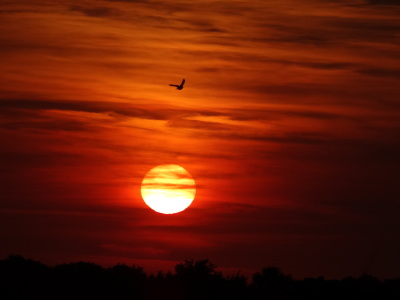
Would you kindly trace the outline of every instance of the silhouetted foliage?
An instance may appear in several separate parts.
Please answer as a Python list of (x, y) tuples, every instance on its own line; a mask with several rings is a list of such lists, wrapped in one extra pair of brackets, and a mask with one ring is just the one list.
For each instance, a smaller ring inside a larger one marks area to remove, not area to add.
[(91, 298), (100, 296), (105, 293), (104, 288), (107, 283), (107, 278), (105, 270), (101, 266), (87, 262), (78, 262), (76, 263), (64, 264), (56, 266), (52, 270), (52, 289), (59, 299), (75, 299), (79, 297), (84, 298), (82, 297)]
[(291, 275), (287, 275), (283, 274), (279, 268), (275, 267), (262, 268), (261, 272), (258, 272), (253, 275), (251, 287), (253, 295), (258, 298), (279, 299), (292, 299), (294, 296), (294, 281)]
[(142, 267), (134, 266), (128, 266), (124, 264), (119, 264), (112, 267), (107, 270), (109, 277), (109, 286), (111, 286), (113, 290), (113, 294), (114, 298), (121, 299), (134, 299), (142, 297), (144, 293), (145, 286), (147, 282), (147, 277)]
[(177, 299), (266, 299), (270, 300), (279, 299), (305, 299), (309, 300), (318, 299), (328, 300), (335, 299), (400, 299), (400, 279), (388, 279), (382, 281), (370, 275), (364, 275), (358, 278), (350, 277), (339, 280), (327, 280), (322, 277), (299, 280), (294, 280), (291, 275), (284, 274), (279, 268), (273, 267), (264, 268), (252, 276), (252, 281), (247, 284), (247, 278), (239, 273), (225, 277), (221, 272), (217, 271), (217, 266), (206, 260), (187, 260), (175, 266), (175, 273), (167, 272), (160, 272), (147, 276), (142, 267), (120, 264), (107, 268), (88, 262), (78, 262), (49, 267), (39, 262), (19, 256), (13, 255), (0, 261), (0, 299), (90, 299), (103, 298), (116, 299)]
[(221, 289), (224, 279), (221, 273), (216, 271), (216, 266), (207, 260), (185, 260), (184, 263), (180, 263), (175, 266), (176, 279), (179, 286), (183, 287), (183, 294), (186, 299), (221, 299), (223, 293)]
[(21, 256), (11, 255), (7, 259), (0, 261), (0, 299), (28, 299), (33, 294), (45, 297), (45, 295), (48, 291), (48, 287), (47, 283), (50, 278), (50, 272), (49, 268), (39, 262), (30, 259), (26, 259)]

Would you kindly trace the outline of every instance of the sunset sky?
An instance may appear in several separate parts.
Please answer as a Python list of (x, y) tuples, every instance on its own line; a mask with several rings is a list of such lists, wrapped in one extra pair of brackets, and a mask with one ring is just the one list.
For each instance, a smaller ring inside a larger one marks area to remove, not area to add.
[[(176, 0), (172, 1), (154, 0), (1, 0), (0, 5), (0, 180), (0, 260), (11, 254), (19, 254), (51, 265), (65, 262), (90, 261), (106, 266), (121, 263), (141, 265), (149, 273), (158, 270), (173, 270), (174, 265), (186, 259), (208, 259), (226, 273), (239, 271), (249, 274), (267, 266), (276, 266), (297, 278), (322, 275), (328, 278), (359, 276), (366, 272), (382, 278), (400, 277), (400, 2), (395, 0), (247, 0)], [(177, 164), (186, 169), (196, 181), (196, 196), (191, 206), (181, 213), (170, 215), (156, 213), (145, 204), (140, 193), (141, 182), (148, 171), (160, 164)], [(168, 85), (179, 83), (186, 78), (185, 88), (180, 91)]]

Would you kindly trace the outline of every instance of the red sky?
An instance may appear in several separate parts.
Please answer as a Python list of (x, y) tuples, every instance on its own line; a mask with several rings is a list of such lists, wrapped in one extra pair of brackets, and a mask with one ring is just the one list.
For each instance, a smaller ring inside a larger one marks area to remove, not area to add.
[[(207, 258), (224, 270), (251, 272), (266, 266), (276, 266), (298, 278), (323, 275), (329, 278), (361, 275), (364, 271), (383, 278), (400, 276), (400, 196), (398, 184), (400, 141), (400, 6), (394, 1), (269, 0), (237, 1), (186, 0), (172, 1), (131, 0), (53, 1), (9, 0), (0, 3), (0, 124), (1, 152), (0, 257), (17, 254), (51, 264), (84, 260), (108, 266), (117, 262), (142, 265), (146, 271), (171, 269), (182, 260)], [(140, 183), (147, 171), (160, 164), (178, 164), (190, 172), (197, 184), (196, 198), (188, 209), (176, 215), (157, 214), (146, 206), (140, 195)], [(186, 77), (185, 89), (179, 91), (167, 85), (178, 84)]]

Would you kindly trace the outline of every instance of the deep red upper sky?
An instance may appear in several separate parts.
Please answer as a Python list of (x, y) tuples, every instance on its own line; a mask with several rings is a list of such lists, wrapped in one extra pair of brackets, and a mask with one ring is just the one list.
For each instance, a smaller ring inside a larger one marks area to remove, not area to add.
[[(230, 1), (199, 0), (157, 1), (146, 0), (50, 1), (13, 0), (0, 3), (0, 134), (1, 144), (0, 257), (17, 254), (51, 264), (84, 260), (110, 266), (118, 262), (141, 265), (148, 271), (168, 269), (185, 259), (207, 258), (224, 270), (251, 272), (266, 266), (276, 266), (296, 277), (324, 275), (329, 278), (361, 275), (364, 271), (383, 278), (400, 276), (400, 195), (399, 191), (400, 133), (400, 6), (391, 1), (276, 0)], [(184, 212), (174, 215), (157, 214), (146, 206), (140, 195), (140, 183), (147, 171), (160, 164), (177, 164), (187, 169), (196, 181), (197, 193), (193, 204)], [(167, 85), (179, 82), (186, 77), (185, 89), (179, 91)]]

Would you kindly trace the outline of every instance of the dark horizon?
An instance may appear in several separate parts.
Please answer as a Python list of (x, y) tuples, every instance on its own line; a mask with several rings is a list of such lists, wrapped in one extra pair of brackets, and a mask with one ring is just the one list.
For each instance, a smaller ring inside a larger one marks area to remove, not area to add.
[(45, 299), (71, 299), (83, 299), (99, 297), (103, 298), (108, 297), (115, 299), (159, 299), (166, 296), (170, 299), (244, 299), (322, 299), (397, 299), (400, 295), (400, 278), (380, 280), (370, 275), (365, 274), (357, 278), (349, 277), (333, 280), (326, 279), (322, 276), (315, 278), (294, 279), (290, 274), (285, 274), (277, 267), (265, 267), (252, 275), (250, 279), (239, 273), (227, 276), (218, 270), (217, 266), (208, 260), (187, 260), (176, 265), (173, 272), (159, 272), (155, 274), (147, 274), (142, 267), (135, 265), (118, 264), (107, 268), (88, 262), (79, 262), (57, 265), (51, 268), (39, 262), (16, 255), (12, 255), (5, 259), (0, 261), (0, 299), (27, 299), (25, 297)]
[(340, 280), (352, 278), (361, 278), (367, 276), (375, 279), (379, 281), (392, 280), (400, 280), (400, 276), (396, 277), (391, 277), (381, 278), (365, 270), (358, 275), (349, 275), (341, 277), (331, 278), (327, 277), (322, 274), (309, 277), (297, 277), (289, 271), (283, 270), (274, 264), (266, 266), (262, 266), (257, 270), (244, 272), (240, 269), (235, 270), (229, 269), (225, 271), (223, 267), (220, 267), (212, 262), (208, 259), (204, 258), (193, 259), (195, 258), (185, 259), (177, 263), (170, 269), (159, 268), (149, 272), (142, 266), (133, 262), (129, 263), (121, 261), (114, 264), (103, 264), (90, 261), (81, 261), (83, 260), (75, 261), (61, 262), (52, 264), (48, 264), (30, 257), (26, 257), (20, 254), (11, 254), (4, 258), (0, 258), (0, 264), (9, 261), (24, 262), (38, 264), (50, 268), (54, 268), (65, 265), (86, 264), (97, 266), (103, 269), (110, 269), (116, 266), (120, 266), (121, 265), (140, 269), (148, 276), (155, 276), (158, 274), (174, 274), (174, 270), (177, 265), (187, 262), (192, 263), (201, 262), (199, 263), (205, 262), (208, 264), (213, 265), (215, 270), (220, 273), (225, 277), (238, 276), (245, 278), (247, 283), (250, 285), (253, 275), (258, 273), (264, 269), (273, 268), (278, 270), (287, 276), (288, 276), (294, 280), (316, 279), (333, 280)]

